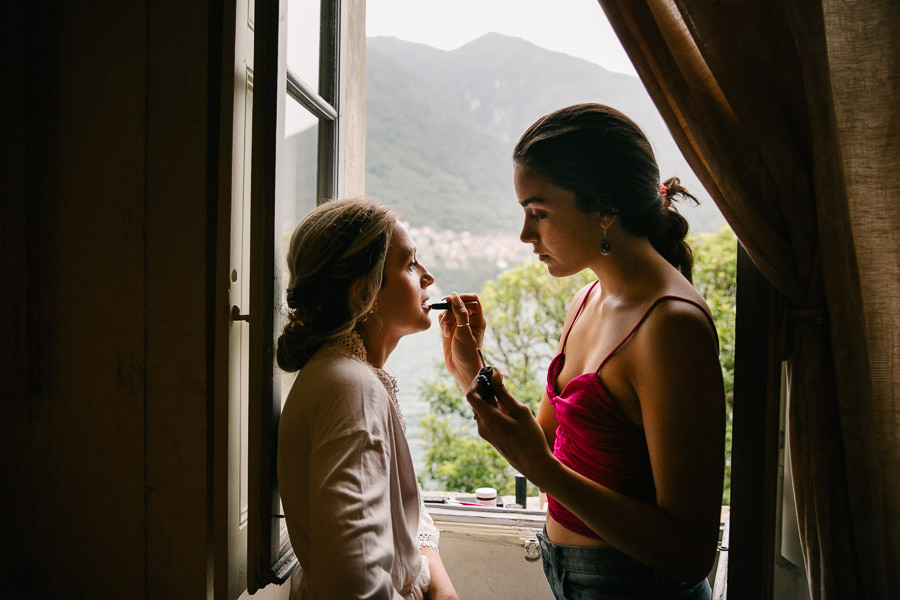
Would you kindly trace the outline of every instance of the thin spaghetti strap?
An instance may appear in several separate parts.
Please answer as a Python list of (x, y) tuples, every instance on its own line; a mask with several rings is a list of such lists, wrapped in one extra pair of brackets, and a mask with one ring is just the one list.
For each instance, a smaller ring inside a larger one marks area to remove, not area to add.
[(571, 331), (574, 325), (581, 313), (584, 307), (589, 296), (593, 290), (595, 286), (600, 282), (597, 279), (591, 286), (588, 290), (583, 299), (582, 302), (577, 311), (565, 334), (560, 352), (564, 354), (568, 338)]
[(666, 295), (658, 298), (651, 304), (640, 319), (625, 337), (607, 355), (602, 361), (595, 372), (598, 373), (605, 364), (632, 336), (641, 325), (647, 318), (656, 306), (663, 301), (668, 299), (679, 300), (693, 305), (700, 309), (707, 318), (715, 331), (715, 324), (712, 318), (704, 307), (699, 303), (693, 300), (678, 296), (670, 295)]

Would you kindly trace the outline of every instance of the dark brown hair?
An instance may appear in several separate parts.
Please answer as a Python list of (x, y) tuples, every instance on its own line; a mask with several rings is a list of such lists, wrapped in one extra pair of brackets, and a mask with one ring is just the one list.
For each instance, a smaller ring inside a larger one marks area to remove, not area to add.
[(660, 188), (659, 170), (650, 143), (638, 125), (621, 112), (602, 104), (579, 104), (560, 109), (539, 119), (522, 135), (513, 152), (514, 163), (527, 168), (556, 186), (575, 193), (577, 208), (585, 213), (616, 214), (620, 224), (629, 232), (647, 237), (655, 249), (690, 280), (693, 262), (692, 252), (686, 241), (688, 226), (687, 220), (670, 205), (672, 201), (690, 200), (697, 204), (697, 199), (681, 186), (678, 178), (669, 178), (664, 184), (667, 189), (664, 198)]

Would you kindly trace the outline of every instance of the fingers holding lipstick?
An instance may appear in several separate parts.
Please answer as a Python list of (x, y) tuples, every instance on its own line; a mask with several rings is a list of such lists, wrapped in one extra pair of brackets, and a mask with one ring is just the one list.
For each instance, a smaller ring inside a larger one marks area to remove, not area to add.
[(445, 311), (439, 319), (443, 335), (443, 347), (446, 366), (462, 388), (466, 389), (477, 373), (480, 366), (476, 350), (481, 345), (486, 325), (481, 306), (475, 294), (458, 294), (454, 292), (446, 298), (450, 303), (450, 310)]
[(479, 343), (485, 328), (485, 321), (481, 305), (476, 294), (472, 293), (459, 294), (453, 291), (446, 299), (451, 308), (440, 315), (439, 321), (444, 337), (452, 337), (454, 328), (469, 328)]
[(450, 296), (449, 300), (451, 307), (451, 312), (456, 322), (456, 327), (471, 327), (470, 318), (471, 317), (470, 312), (460, 295), (454, 292)]

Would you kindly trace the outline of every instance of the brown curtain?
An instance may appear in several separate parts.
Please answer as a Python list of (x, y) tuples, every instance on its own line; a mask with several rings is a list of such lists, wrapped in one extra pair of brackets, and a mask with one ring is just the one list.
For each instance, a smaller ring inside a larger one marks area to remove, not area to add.
[(900, 91), (900, 8), (895, 0), (729, 0), (598, 0), (684, 154), (761, 272), (784, 295), (791, 347), (788, 357), (791, 461), (801, 539), (813, 599), (900, 598), (900, 535), (898, 474), (900, 470), (900, 409), (900, 181), (900, 106), (895, 99)]

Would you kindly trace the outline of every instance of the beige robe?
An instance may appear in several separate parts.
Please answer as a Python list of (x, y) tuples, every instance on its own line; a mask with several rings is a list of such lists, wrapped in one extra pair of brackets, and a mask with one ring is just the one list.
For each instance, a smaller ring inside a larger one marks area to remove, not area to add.
[(437, 546), (438, 534), (422, 502), (395, 392), (389, 390), (385, 373), (364, 362), (364, 349), (356, 337), (323, 348), (301, 369), (292, 385), (279, 424), (278, 459), (279, 487), (290, 540), (301, 567), (294, 581), (297, 592), (291, 596), (307, 600), (364, 598), (402, 600), (421, 599), (430, 582), (427, 560), (419, 551), (419, 545)]

